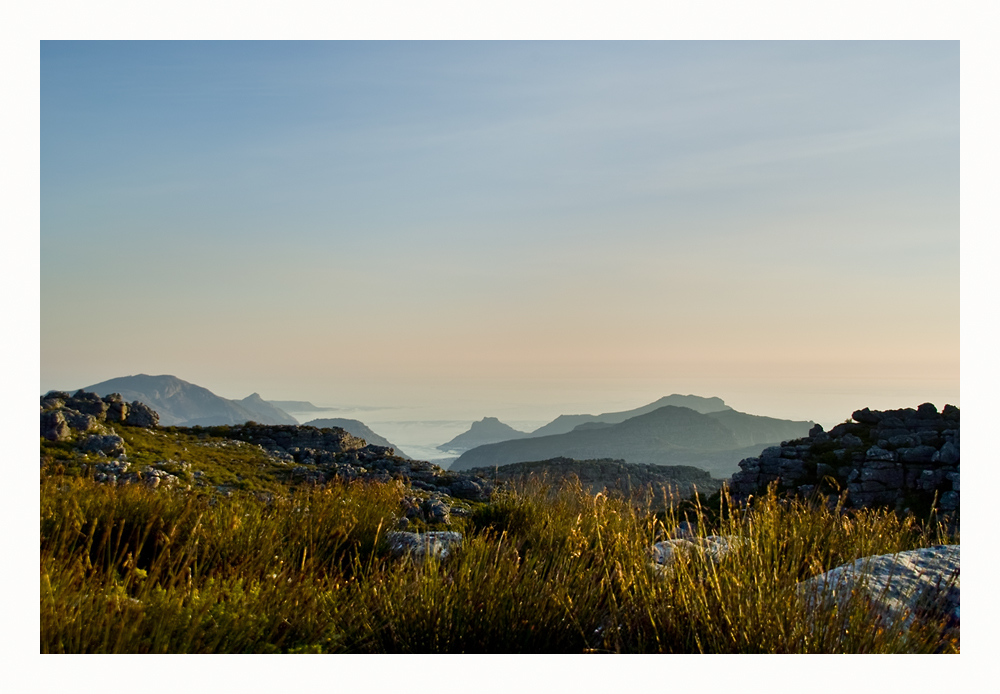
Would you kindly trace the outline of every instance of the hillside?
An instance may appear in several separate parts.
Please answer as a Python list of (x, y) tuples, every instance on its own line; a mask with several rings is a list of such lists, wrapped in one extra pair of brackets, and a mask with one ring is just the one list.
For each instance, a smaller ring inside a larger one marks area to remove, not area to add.
[(493, 417), (485, 417), (481, 420), (473, 423), (469, 430), (455, 437), (451, 440), (436, 447), (440, 450), (448, 452), (462, 452), (482, 445), (509, 440), (513, 440), (527, 437), (530, 434), (515, 429)]
[(605, 413), (598, 415), (581, 414), (577, 415), (561, 415), (551, 422), (530, 433), (529, 437), (537, 437), (568, 433), (582, 424), (591, 423), (617, 424), (634, 417), (652, 412), (665, 406), (673, 406), (687, 408), (703, 414), (731, 409), (721, 398), (715, 397), (708, 398), (692, 395), (673, 394), (661, 398), (650, 404), (627, 411)]
[(325, 418), (308, 421), (305, 425), (320, 428), (326, 428), (335, 427), (343, 429), (352, 435), (363, 439), (370, 444), (386, 447), (393, 448), (396, 455), (402, 458), (409, 459), (408, 455), (404, 454), (400, 448), (383, 437), (374, 432), (366, 425), (358, 420), (342, 418)]
[(233, 424), (254, 421), (264, 424), (298, 424), (296, 420), (282, 410), (268, 403), (255, 393), (241, 400), (230, 400), (219, 396), (204, 388), (170, 375), (140, 375), (115, 378), (83, 388), (84, 391), (94, 392), (103, 397), (112, 393), (120, 393), (126, 401), (137, 400), (146, 404), (159, 413), (161, 425), (203, 426)]
[(473, 468), (465, 472), (489, 479), (496, 483), (502, 482), (529, 483), (533, 479), (558, 485), (564, 480), (576, 478), (587, 493), (616, 492), (631, 495), (643, 487), (651, 488), (655, 495), (665, 490), (683, 497), (690, 496), (696, 490), (702, 494), (709, 495), (721, 489), (722, 480), (714, 478), (704, 470), (689, 466), (668, 466), (633, 464), (620, 460), (605, 459), (599, 460), (575, 460), (567, 458), (554, 458), (543, 461), (517, 463), (491, 468)]
[[(584, 422), (568, 433), (509, 441), (481, 446), (465, 452), (449, 467), (452, 471), (561, 457), (580, 459), (617, 458), (636, 464), (673, 465), (690, 465), (704, 469), (719, 477), (727, 477), (737, 470), (739, 461), (744, 457), (758, 454), (763, 446), (783, 440), (759, 441), (777, 433), (786, 434), (785, 438), (807, 435), (811, 422), (784, 422), (737, 413), (715, 416), (680, 407), (666, 406), (615, 424), (600, 422)], [(727, 423), (735, 427), (737, 432), (727, 427)]]

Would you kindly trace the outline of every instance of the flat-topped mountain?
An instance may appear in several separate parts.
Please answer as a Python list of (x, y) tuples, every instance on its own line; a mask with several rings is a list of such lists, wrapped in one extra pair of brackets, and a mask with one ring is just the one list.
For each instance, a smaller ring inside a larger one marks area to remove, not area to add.
[(323, 418), (309, 421), (304, 425), (320, 428), (328, 428), (335, 427), (343, 429), (354, 436), (364, 439), (367, 443), (394, 449), (395, 455), (405, 459), (411, 459), (399, 447), (373, 431), (361, 421), (352, 419), (340, 418)]
[(673, 394), (661, 398), (650, 404), (626, 411), (605, 413), (598, 415), (581, 414), (577, 415), (561, 415), (551, 422), (530, 433), (529, 437), (537, 437), (568, 433), (582, 424), (594, 422), (594, 423), (617, 424), (634, 417), (652, 412), (665, 406), (673, 406), (687, 408), (703, 414), (713, 412), (732, 410), (720, 397), (702, 397), (694, 395)]
[(465, 452), (449, 467), (454, 471), (563, 457), (581, 460), (606, 458), (623, 459), (632, 464), (689, 465), (707, 470), (720, 477), (727, 477), (737, 470), (739, 461), (748, 454), (757, 454), (763, 446), (806, 435), (813, 422), (797, 422), (750, 415), (729, 410), (704, 414), (688, 408), (668, 405), (615, 424), (591, 421), (577, 424), (575, 429), (566, 433), (507, 441), (481, 446)]
[(84, 391), (94, 392), (103, 397), (112, 393), (119, 393), (128, 401), (139, 401), (153, 408), (160, 416), (160, 424), (164, 426), (201, 426), (235, 424), (253, 421), (263, 424), (299, 424), (296, 420), (285, 412), (264, 400), (255, 393), (241, 400), (230, 400), (217, 395), (205, 388), (182, 380), (172, 375), (161, 375), (155, 376), (140, 374), (139, 375), (115, 378), (83, 388)]
[(448, 442), (436, 447), (440, 450), (448, 452), (463, 452), (478, 446), (502, 441), (519, 439), (529, 436), (529, 434), (515, 429), (493, 417), (485, 417), (481, 420), (473, 423), (469, 430), (457, 436)]

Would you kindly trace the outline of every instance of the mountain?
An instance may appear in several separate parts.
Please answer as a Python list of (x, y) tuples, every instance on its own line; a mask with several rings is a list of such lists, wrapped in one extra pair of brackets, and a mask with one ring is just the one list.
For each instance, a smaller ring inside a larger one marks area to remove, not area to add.
[(322, 407), (316, 406), (307, 401), (270, 401), (269, 399), (268, 403), (286, 412), (296, 412), (300, 413), (311, 412), (319, 412), (332, 411), (338, 409), (333, 407)]
[[(707, 470), (718, 476), (727, 477), (738, 469), (738, 462), (745, 457), (758, 454), (767, 445), (807, 435), (813, 422), (790, 422), (740, 413), (701, 413), (689, 408), (668, 405), (615, 424), (597, 421), (584, 422), (566, 433), (512, 440), (480, 446), (463, 453), (449, 468), (456, 471), (561, 457), (573, 458), (578, 460), (607, 458), (624, 459), (633, 464), (690, 465)], [(783, 434), (775, 439), (760, 441), (778, 433)]]
[(268, 403), (255, 393), (242, 400), (230, 400), (221, 397), (204, 388), (169, 375), (152, 376), (142, 374), (116, 378), (82, 388), (86, 391), (94, 392), (103, 397), (111, 393), (120, 393), (126, 401), (138, 400), (148, 405), (160, 415), (159, 424), (165, 426), (204, 426), (222, 424), (240, 424), (251, 420), (263, 424), (299, 424), (290, 415)]
[(725, 427), (733, 432), (741, 446), (754, 446), (761, 447), (770, 444), (803, 437), (808, 435), (808, 430), (815, 424), (810, 421), (786, 420), (744, 413), (730, 409), (725, 411), (707, 413), (708, 416), (718, 421)]
[(515, 429), (493, 417), (485, 417), (481, 420), (473, 423), (469, 430), (457, 436), (450, 441), (437, 447), (440, 450), (450, 452), (463, 452), (481, 445), (523, 438), (530, 434)]
[(400, 448), (383, 437), (377, 434), (359, 420), (340, 418), (325, 418), (308, 421), (305, 425), (320, 428), (340, 427), (353, 436), (364, 439), (365, 443), (394, 448), (396, 456), (406, 459), (411, 459), (409, 455), (404, 454)]
[(561, 415), (551, 422), (530, 433), (529, 437), (537, 437), (567, 433), (573, 430), (582, 424), (594, 422), (609, 424), (617, 424), (631, 418), (651, 412), (666, 406), (684, 407), (703, 414), (720, 411), (732, 410), (721, 398), (715, 397), (708, 398), (692, 395), (684, 395), (674, 394), (669, 396), (665, 396), (650, 404), (631, 410), (619, 412), (606, 413), (599, 415)]

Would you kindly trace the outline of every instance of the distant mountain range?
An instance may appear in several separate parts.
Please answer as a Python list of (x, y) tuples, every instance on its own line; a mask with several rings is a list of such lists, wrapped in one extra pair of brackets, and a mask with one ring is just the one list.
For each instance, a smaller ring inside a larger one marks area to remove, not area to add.
[[(673, 395), (634, 410), (600, 415), (563, 415), (524, 438), (478, 446), (463, 453), (449, 468), (456, 471), (561, 457), (579, 459), (619, 458), (632, 463), (667, 465), (691, 465), (707, 470), (720, 477), (726, 477), (737, 471), (739, 461), (745, 457), (758, 454), (763, 448), (781, 441), (806, 436), (814, 422), (784, 420), (741, 413), (727, 406), (721, 399)], [(709, 411), (703, 412), (687, 406), (661, 405), (670, 401), (687, 403)], [(544, 435), (543, 431), (562, 432)]]
[(338, 418), (325, 418), (308, 421), (305, 425), (320, 428), (340, 427), (352, 435), (363, 439), (369, 444), (390, 447), (394, 449), (397, 456), (406, 459), (412, 459), (397, 446), (373, 431), (361, 421), (352, 419)]
[(218, 396), (207, 389), (190, 383), (170, 375), (153, 376), (142, 374), (116, 378), (82, 388), (102, 396), (117, 392), (129, 401), (138, 400), (153, 408), (160, 416), (160, 424), (164, 426), (201, 426), (235, 424), (253, 421), (262, 424), (298, 424), (297, 420), (281, 409), (265, 401), (256, 392), (241, 400), (231, 400)]
[(527, 437), (531, 435), (513, 428), (494, 417), (485, 417), (480, 421), (474, 422), (469, 430), (457, 436), (448, 442), (436, 447), (440, 450), (448, 452), (463, 452), (482, 445)]
[(631, 418), (651, 412), (665, 406), (673, 406), (687, 408), (703, 414), (714, 412), (732, 410), (720, 397), (702, 397), (694, 395), (685, 395), (673, 394), (661, 398), (654, 402), (632, 410), (594, 415), (560, 415), (555, 420), (530, 433), (529, 437), (539, 437), (567, 433), (575, 429), (582, 424), (595, 423), (618, 424)]

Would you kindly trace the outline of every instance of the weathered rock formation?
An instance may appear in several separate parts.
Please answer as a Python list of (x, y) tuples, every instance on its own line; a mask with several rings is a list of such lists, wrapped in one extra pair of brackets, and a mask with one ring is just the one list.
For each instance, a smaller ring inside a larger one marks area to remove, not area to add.
[(562, 457), (542, 461), (510, 464), (492, 468), (488, 467), (472, 468), (464, 472), (498, 482), (523, 482), (533, 478), (557, 482), (562, 479), (577, 478), (583, 488), (594, 494), (605, 491), (619, 492), (629, 494), (644, 488), (652, 488), (658, 492), (664, 488), (681, 497), (691, 496), (695, 488), (703, 494), (712, 494), (721, 488), (723, 480), (714, 478), (706, 471), (690, 466), (666, 466), (628, 463), (623, 460), (606, 459), (592, 460), (578, 460)]
[(126, 403), (120, 394), (112, 393), (102, 398), (95, 393), (81, 390), (72, 395), (59, 391), (52, 391), (41, 397), (40, 412), (41, 436), (51, 441), (62, 441), (71, 438), (73, 431), (107, 433), (100, 430), (100, 422), (118, 423), (148, 428), (158, 425), (158, 414), (142, 402), (134, 401), (130, 404)]
[(808, 494), (815, 492), (831, 494), (847, 489), (847, 507), (891, 506), (900, 509), (927, 506), (937, 496), (939, 510), (957, 511), (960, 499), (960, 411), (949, 404), (940, 412), (929, 402), (916, 408), (884, 411), (859, 410), (852, 414), (853, 420), (838, 425), (826, 432), (817, 424), (807, 437), (767, 448), (757, 457), (745, 459), (739, 463), (741, 471), (732, 476), (731, 488), (734, 498), (741, 499), (764, 492), (769, 484), (777, 482), (780, 491)]
[(303, 480), (319, 484), (335, 478), (356, 479), (387, 482), (394, 479), (406, 480), (415, 488), (429, 492), (443, 494), (461, 499), (481, 501), (488, 499), (493, 490), (492, 483), (475, 475), (446, 471), (433, 463), (402, 458), (396, 455), (392, 448), (371, 445), (339, 428), (319, 428), (307, 426), (276, 426), (246, 424), (226, 428), (219, 434), (228, 438), (259, 445), (272, 456), (290, 463), (298, 463), (300, 467), (293, 469), (293, 475)]

